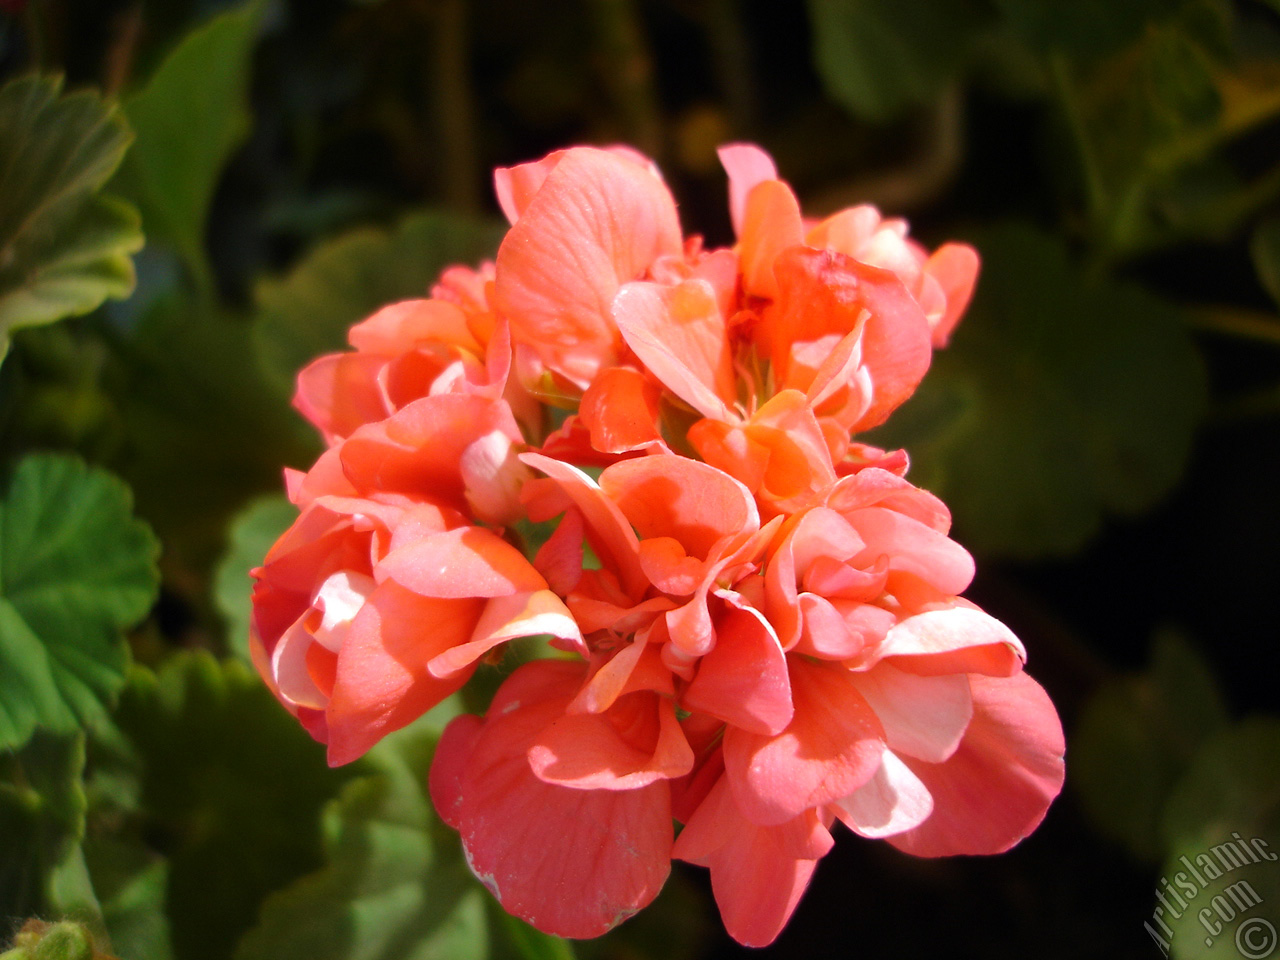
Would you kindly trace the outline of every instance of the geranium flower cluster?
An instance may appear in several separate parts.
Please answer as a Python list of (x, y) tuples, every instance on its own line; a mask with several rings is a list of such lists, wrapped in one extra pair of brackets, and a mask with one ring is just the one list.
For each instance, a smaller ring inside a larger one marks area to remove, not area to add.
[[(950, 243), (930, 254), (908, 236), (906, 224), (863, 205), (811, 222), (761, 149), (737, 144), (722, 149), (737, 245), (715, 250), (682, 235), (675, 204), (656, 167), (630, 149), (573, 148), (495, 174), (497, 195), (511, 225), (492, 265), (448, 268), (428, 297), (387, 306), (350, 330), (351, 352), (319, 358), (299, 375), (296, 405), (324, 434), (329, 447), (310, 471), (286, 476), (299, 516), (256, 571), (252, 647), (265, 682), (341, 765), (459, 689), (509, 639), (544, 634), (564, 655), (526, 663), (505, 679), (485, 716), (459, 716), (444, 730), (430, 775), (430, 793), (442, 818), (459, 831), (471, 868), (510, 912), (551, 933), (576, 938), (598, 936), (654, 899), (675, 858), (706, 866), (726, 929), (743, 944), (765, 945), (779, 934), (832, 840), (834, 823), (920, 856), (1003, 852), (1034, 830), (1063, 783), (1063, 733), (1049, 697), (1023, 671), (1024, 647), (1008, 628), (961, 597), (975, 571), (969, 553), (948, 537), (950, 514), (937, 498), (906, 480), (907, 458), (857, 441), (911, 395), (967, 304), (979, 265), (972, 248)], [(516, 530), (552, 529), (543, 543), (525, 543)]]

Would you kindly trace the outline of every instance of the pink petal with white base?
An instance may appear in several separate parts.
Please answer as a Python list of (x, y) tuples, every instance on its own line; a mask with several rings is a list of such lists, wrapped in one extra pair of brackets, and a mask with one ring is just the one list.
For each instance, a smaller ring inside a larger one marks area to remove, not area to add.
[(943, 762), (956, 750), (972, 717), (973, 709), (968, 677), (963, 674), (931, 676), (916, 676), (882, 662), (872, 670), (854, 675), (854, 683), (875, 712), (884, 728), (886, 743), (894, 751), (933, 763)]
[(488, 651), (510, 640), (524, 637), (548, 635), (554, 638), (553, 645), (560, 649), (571, 650), (584, 656), (588, 653), (577, 624), (561, 600), (551, 591), (544, 589), (495, 598), (488, 600), (469, 641), (452, 647), (431, 659), (427, 667), (434, 676), (447, 679), (467, 670)]
[(894, 667), (921, 675), (941, 675), (959, 673), (977, 673), (1001, 677), (1019, 673), (1027, 656), (1022, 643), (1003, 623), (983, 612), (966, 606), (957, 606), (952, 608), (921, 613), (903, 620), (890, 630), (877, 653), (880, 659), (892, 657)]
[(881, 766), (868, 782), (848, 796), (834, 802), (832, 806), (838, 818), (860, 836), (875, 839), (896, 835), (916, 827), (927, 819), (933, 810), (933, 800), (925, 784), (887, 747), (882, 756)]
[(432, 676), (426, 665), (437, 654), (467, 640), (486, 601), (425, 598), (389, 580), (375, 589), (351, 623), (350, 630), (338, 658), (336, 679), (327, 712), (329, 732), (328, 761), (333, 767), (357, 759), (385, 735), (408, 724), (462, 686), (469, 675), (469, 670), (447, 680)]

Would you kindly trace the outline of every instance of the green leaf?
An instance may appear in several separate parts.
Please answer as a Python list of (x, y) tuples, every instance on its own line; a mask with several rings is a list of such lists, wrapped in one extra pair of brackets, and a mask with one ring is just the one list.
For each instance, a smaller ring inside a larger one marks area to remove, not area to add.
[(133, 745), (117, 726), (109, 726), (95, 731), (89, 743), (90, 756), (85, 783), (88, 811), (81, 860), (97, 900), (99, 924), (117, 955), (128, 960), (174, 960), (166, 900), (169, 874), (168, 859), (147, 842), (155, 842), (157, 831), (142, 809), (142, 765)]
[(109, 360), (108, 347), (96, 328), (85, 323), (67, 322), (17, 331), (0, 377), (0, 455), (43, 449), (73, 450), (92, 462), (106, 462), (118, 447), (120, 430), (118, 412), (103, 389), (101, 379)]
[(381, 306), (402, 299), (425, 296), (443, 268), (454, 263), (471, 264), (494, 253), (503, 233), (502, 228), (492, 223), (434, 211), (409, 216), (392, 232), (362, 227), (318, 246), (284, 278), (262, 281), (256, 292), (259, 314), (255, 327), (256, 346), (273, 378), (283, 389), (291, 391), (297, 371), (317, 355), (345, 348), (347, 328)]
[(229, 546), (218, 566), (214, 583), (215, 600), (228, 626), (228, 648), (248, 661), (248, 635), (250, 626), (252, 581), (248, 571), (260, 565), (270, 547), (298, 516), (298, 509), (283, 496), (276, 494), (257, 499), (235, 517), (229, 529)]
[(1270, 220), (1258, 226), (1252, 238), (1251, 251), (1255, 268), (1261, 283), (1279, 307), (1280, 305), (1280, 220)]
[(491, 903), (490, 911), (496, 918), (501, 932), (515, 956), (521, 960), (574, 960), (575, 952), (572, 945), (564, 939), (541, 932), (518, 918), (507, 913), (495, 903)]
[(0, 917), (22, 917), (50, 911), (49, 880), (56, 868), (71, 854), (85, 830), (86, 800), (82, 780), (85, 763), (85, 745), (82, 735), (62, 736), (39, 733), (20, 751), (10, 753), (0, 752)]
[(1153, 506), (1178, 480), (1205, 403), (1205, 379), (1199, 357), (1176, 309), (1134, 285), (1088, 279), (1070, 260), (1060, 243), (1028, 227), (1009, 225), (974, 238), (985, 262), (975, 301), (949, 349), (939, 352), (916, 395), (871, 437), (877, 444), (906, 447), (913, 457), (912, 480), (940, 495), (954, 511), (958, 540), (977, 551), (1023, 557), (1067, 554), (1081, 546), (1098, 528), (1105, 512), (1136, 514)]
[(120, 351), (124, 361), (112, 388), (122, 413), (125, 436), (117, 467), (134, 488), (140, 512), (154, 525), (166, 545), (165, 568), (166, 582), (190, 595), (194, 603), (205, 602), (206, 576), (223, 551), (227, 524), (236, 511), (256, 495), (280, 490), (282, 465), (303, 467), (315, 459), (317, 440), (280, 393), (267, 383), (253, 358), (249, 323), (191, 302), (171, 299), (157, 303)]
[(99, 899), (102, 919), (115, 952), (128, 960), (173, 960), (170, 926), (166, 910), (166, 893), (169, 877), (168, 863), (163, 857), (119, 836), (105, 832), (100, 836), (90, 836), (83, 845), (85, 858), (94, 889)]
[(207, 214), (219, 177), (229, 157), (243, 142), (249, 131), (248, 88), (251, 56), (263, 7), (261, 0), (251, 1), (217, 16), (185, 37), (161, 64), (143, 88), (125, 101), (125, 110), (138, 138), (121, 172), (120, 186), (140, 207), (148, 236), (162, 238), (176, 249), (203, 291), (212, 285), (204, 244)]
[(141, 831), (168, 857), (167, 902), (174, 954), (188, 960), (224, 959), (239, 936), (253, 924), (263, 897), (320, 864), (319, 810), (351, 773), (327, 768), (322, 750), (279, 705), (251, 669), (236, 660), (219, 662), (205, 652), (182, 652), (171, 657), (156, 674), (135, 666), (115, 717), (120, 728), (134, 746), (142, 788), (140, 808), (146, 819)]
[(815, 64), (829, 94), (859, 118), (885, 120), (910, 105), (928, 102), (957, 74), (968, 56), (970, 42), (990, 19), (984, 6), (975, 0), (807, 0), (813, 28)]
[(458, 708), (451, 701), (414, 725), (382, 741), (362, 763), (374, 772), (347, 785), (325, 814), (327, 866), (268, 899), (259, 922), (238, 947), (234, 960), (485, 960), (489, 953), (485, 908), (487, 895), (467, 870), (456, 835), (437, 820), (424, 788), (441, 719)]
[(13, 80), (0, 89), (0, 360), (7, 350), (10, 332), (19, 327), (41, 324), (92, 311), (106, 299), (127, 297), (135, 285), (131, 255), (143, 246), (137, 212), (125, 202), (98, 192), (118, 167), (131, 141), (130, 130), (117, 109), (89, 90), (61, 97), (62, 78), (32, 76)]
[(1149, 18), (1136, 42), (1091, 65), (1072, 64), (1063, 57), (1053, 59), (1058, 91), (1074, 137), (1088, 193), (1090, 224), (1103, 253), (1114, 260), (1190, 240), (1223, 240), (1280, 194), (1280, 170), (1241, 161), (1242, 151), (1226, 149), (1235, 141), (1280, 116), (1280, 98), (1275, 59), (1250, 53), (1242, 31), (1233, 27), (1229, 5), (1206, 2), (1177, 3), (1176, 16)]
[(32, 455), (17, 463), (0, 504), (0, 748), (22, 745), (37, 726), (60, 733), (100, 722), (122, 686), (130, 654), (121, 633), (144, 617), (156, 598), (158, 545), (146, 524), (132, 517), (130, 491), (118, 479), (71, 456)]
[(1258, 717), (1240, 723), (1204, 743), (1191, 767), (1180, 781), (1164, 812), (1163, 827), (1168, 852), (1163, 877), (1182, 897), (1187, 908), (1182, 911), (1162, 881), (1157, 888), (1181, 915), (1166, 914), (1164, 918), (1172, 930), (1172, 953), (1180, 960), (1217, 957), (1270, 956), (1271, 950), (1262, 950), (1268, 936), (1274, 948), (1275, 925), (1269, 931), (1257, 921), (1277, 922), (1280, 886), (1280, 830), (1280, 718)]
[(1114, 681), (1100, 689), (1087, 704), (1071, 739), (1072, 783), (1087, 810), (1104, 833), (1126, 846), (1136, 857), (1156, 861), (1166, 852), (1159, 825), (1162, 810), (1180, 775), (1186, 770), (1202, 742), (1227, 726), (1226, 708), (1208, 665), (1184, 639), (1172, 634), (1156, 638), (1150, 669), (1143, 674)]

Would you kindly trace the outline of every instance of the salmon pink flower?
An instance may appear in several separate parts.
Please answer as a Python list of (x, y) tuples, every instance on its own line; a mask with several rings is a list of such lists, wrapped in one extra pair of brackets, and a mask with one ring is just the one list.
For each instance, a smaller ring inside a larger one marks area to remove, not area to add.
[(354, 761), (385, 735), (404, 726), (463, 685), (484, 653), (511, 638), (548, 633), (572, 644), (580, 640), (578, 630), (567, 610), (524, 556), (492, 532), (472, 525), (450, 508), (384, 494), (368, 499), (321, 496), (312, 501), (268, 554), (255, 576), (251, 647), (257, 667), (277, 697), (327, 749), (331, 765)]
[[(779, 933), (830, 839), (826, 831), (837, 818), (864, 838), (883, 838), (916, 855), (1001, 852), (1031, 833), (1062, 786), (1063, 731), (1044, 692), (1022, 672), (1023, 646), (1005, 626), (956, 596), (972, 578), (972, 560), (946, 535), (949, 517), (942, 503), (889, 472), (871, 468), (836, 483), (824, 503), (789, 518), (766, 563), (762, 605), (784, 651), (793, 715), (784, 729), (756, 730), (721, 711), (709, 711), (727, 722), (714, 748), (679, 793), (675, 814), (686, 823), (673, 855), (711, 867), (714, 892), (730, 932), (743, 943), (763, 946)], [(701, 670), (680, 702), (693, 709)], [(716, 650), (702, 662), (746, 652)], [(737, 675), (751, 675), (744, 663)]]
[(678, 729), (670, 702), (644, 689), (626, 693), (609, 709), (595, 716), (567, 712), (585, 677), (585, 663), (538, 661), (517, 669), (496, 694), (486, 719), (466, 715), (450, 722), (438, 745), (430, 777), (431, 797), (444, 822), (459, 830), (470, 867), (507, 910), (549, 933), (578, 938), (599, 936), (649, 903), (658, 894), (669, 872), (673, 829), (668, 778), (688, 772), (694, 758)]
[(536, 430), (540, 424), (541, 410), (509, 375), (512, 354), (508, 326), (498, 321), (489, 304), (494, 267), (485, 263), (478, 272), (455, 266), (446, 271), (428, 299), (409, 300), (389, 305), (352, 327), (347, 338), (356, 352), (325, 355), (300, 371), (293, 405), (319, 429), (331, 446), (360, 427), (386, 418), (413, 401), (429, 395), (460, 393), (493, 399), (504, 397), (521, 421)]
[[(586, 522), (583, 534), (606, 565), (599, 570), (582, 571), (580, 545), (567, 542), (547, 545), (576, 552), (578, 568), (561, 581), (567, 586), (566, 601), (588, 633), (596, 631), (609, 647), (630, 632), (641, 642), (659, 642), (664, 664), (687, 679), (693, 661), (711, 651), (717, 640), (711, 610), (712, 596), (727, 597), (726, 588), (755, 570), (780, 520), (761, 528), (757, 506), (749, 491), (732, 477), (704, 463), (672, 454), (632, 458), (604, 469), (597, 484), (576, 468), (537, 454), (525, 454), (522, 460), (547, 474), (563, 496), (549, 498), (550, 507), (531, 504), (531, 515), (541, 517), (553, 510), (571, 509)], [(548, 552), (539, 554), (538, 562), (555, 562)]]
[(582, 643), (571, 615), (526, 558), (492, 530), (472, 522), (505, 523), (519, 514), (518, 492), (529, 472), (515, 457), (520, 433), (505, 401), (466, 393), (449, 393), (417, 399), (386, 419), (363, 425), (324, 454), (308, 474), (290, 474), (290, 494), (303, 515), (277, 543), (256, 575), (253, 645), (260, 673), (314, 736), (328, 744), (331, 764), (350, 762), (386, 734), (408, 723), (466, 682), (480, 656), (510, 638), (548, 633), (570, 648)]
[[(882, 746), (876, 756), (874, 726), (847, 724), (870, 700), (865, 697), (851, 709), (843, 692), (825, 705), (821, 690), (840, 688), (835, 667), (807, 669), (831, 675), (799, 697), (796, 714), (808, 716), (808, 729), (789, 730), (749, 756), (767, 764), (753, 779), (777, 778), (780, 789), (794, 773), (777, 766), (778, 761), (818, 768), (797, 782), (817, 785), (822, 796), (833, 792), (820, 777), (838, 756), (839, 788), (862, 781), (852, 792), (784, 818), (781, 808), (762, 818), (755, 809), (760, 799), (738, 787), (741, 744), (716, 746), (685, 783), (673, 785), (675, 816), (686, 825), (672, 848), (674, 857), (710, 867), (713, 892), (728, 932), (742, 944), (761, 947), (773, 941), (785, 925), (810, 880), (817, 862), (833, 845), (830, 829), (837, 818), (865, 838), (884, 838), (906, 852), (922, 856), (1002, 853), (1035, 829), (1062, 785), (1064, 740), (1057, 715), (1043, 690), (1022, 672), (998, 679), (980, 674), (960, 675), (971, 711), (958, 742), (946, 758), (934, 763), (908, 755), (907, 748)], [(895, 712), (893, 699), (874, 701), (875, 718), (882, 721), (886, 739), (902, 741), (908, 729), (945, 712), (945, 705), (923, 713)], [(830, 730), (823, 724), (842, 715), (847, 720)], [(832, 748), (842, 741), (858, 745), (856, 750)]]
[(521, 433), (507, 402), (468, 394), (445, 394), (418, 399), (385, 419), (364, 425), (324, 454), (308, 474), (286, 473), (291, 499), (301, 507), (318, 495), (358, 496), (374, 492), (401, 494), (441, 504), (482, 522), (504, 525), (520, 517), (519, 491), (530, 472), (517, 459)]
[[(585, 666), (558, 665), (557, 695), (536, 701), (514, 697), (487, 720), (461, 719), (443, 742), (432, 793), (461, 830), (471, 863), (509, 909), (546, 930), (572, 936), (597, 935), (652, 894), (647, 884), (668, 854), (710, 867), (715, 895), (730, 933), (746, 944), (765, 945), (779, 933), (832, 840), (830, 829), (838, 819), (864, 838), (884, 838), (917, 855), (997, 852), (1017, 842), (1037, 825), (1062, 783), (1062, 730), (1044, 692), (1021, 673), (1024, 649), (1009, 629), (957, 597), (974, 574), (969, 555), (946, 536), (950, 518), (940, 501), (894, 474), (872, 466), (832, 484), (820, 503), (761, 529), (753, 499), (742, 485), (709, 465), (663, 452), (609, 465), (596, 480), (542, 454), (523, 457), (549, 479), (530, 482), (526, 498), (533, 517), (566, 516), (536, 562), (575, 616), (591, 655)], [(618, 830), (645, 823), (634, 863), (611, 878), (593, 878), (604, 899), (560, 897), (557, 871), (593, 876), (593, 805), (615, 810), (628, 792)], [(560, 853), (549, 859), (527, 832), (510, 828), (500, 812), (518, 801), (561, 839)], [(655, 840), (650, 820), (654, 810), (670, 811), (687, 826), (668, 852), (665, 832)], [(599, 570), (583, 570), (581, 545), (586, 539), (603, 563)], [(529, 724), (502, 743), (506, 710)], [(675, 732), (675, 706), (684, 711), (684, 736)], [(550, 787), (597, 795), (569, 797)]]
[(614, 352), (623, 366), (602, 372), (586, 389), (579, 415), (596, 450), (616, 456), (668, 448), (663, 432), (683, 434), (697, 454), (745, 483), (769, 514), (799, 510), (862, 457), (849, 435), (882, 423), (914, 390), (929, 365), (933, 346), (942, 345), (969, 300), (978, 263), (970, 248), (952, 243), (931, 256), (907, 237), (903, 221), (882, 221), (872, 207), (858, 207), (807, 228), (793, 194), (758, 147), (736, 145), (722, 149), (739, 243), (735, 251), (704, 251), (695, 243), (680, 257), (664, 256), (650, 266), (647, 276), (620, 285), (609, 309), (626, 350)]
[[(676, 858), (707, 866), (725, 927), (743, 944), (766, 945), (781, 932), (840, 824), (919, 856), (1002, 852), (1034, 830), (1063, 784), (1063, 731), (1046, 693), (1022, 671), (1027, 653), (1014, 633), (961, 596), (974, 576), (973, 558), (950, 538), (947, 506), (906, 479), (908, 456), (857, 442), (910, 396), (962, 313), (977, 277), (977, 254), (961, 243), (929, 252), (910, 238), (905, 223), (862, 205), (810, 222), (765, 152), (742, 143), (722, 148), (737, 245), (714, 251), (681, 236), (674, 201), (653, 164), (628, 148), (573, 148), (494, 173), (496, 193), (511, 226), (492, 267), (447, 269), (427, 298), (390, 305), (350, 330), (351, 352), (318, 359), (300, 375), (296, 403), (330, 445), (309, 472), (285, 474), (299, 517), (254, 572), (253, 659), (275, 695), (342, 764), (461, 687), (488, 655), (513, 638), (545, 633), (569, 658), (528, 662), (505, 679), (484, 716), (459, 716), (443, 731), (428, 784), (440, 816), (459, 832), (470, 867), (508, 911), (562, 937), (596, 937), (653, 900)], [(516, 546), (529, 523), (552, 528), (525, 556)]]
[(923, 309), (934, 346), (944, 346), (973, 293), (979, 264), (977, 253), (967, 244), (947, 243), (931, 254), (908, 236), (908, 226), (902, 218), (884, 219), (875, 207), (867, 204), (851, 207), (816, 223), (806, 221), (789, 186), (779, 178), (771, 157), (750, 143), (722, 146), (718, 153), (729, 176), (731, 213), (742, 249), (744, 279), (749, 293), (774, 300), (782, 283), (773, 274), (774, 260), (785, 250), (797, 244), (846, 255), (863, 264), (891, 271), (901, 280)]
[(609, 311), (613, 298), (623, 283), (644, 277), (657, 259), (682, 253), (682, 241), (674, 201), (655, 169), (632, 152), (573, 147), (537, 163), (498, 172), (498, 193), (513, 224), (499, 250), (496, 265), (495, 294), (497, 307), (510, 321), (524, 378), (545, 393), (581, 391), (601, 369), (616, 363), (622, 343)]

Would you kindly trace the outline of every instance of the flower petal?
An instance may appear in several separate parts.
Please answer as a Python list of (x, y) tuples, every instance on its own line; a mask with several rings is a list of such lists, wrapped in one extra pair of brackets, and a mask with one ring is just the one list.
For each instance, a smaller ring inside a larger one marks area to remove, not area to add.
[(672, 701), (647, 692), (637, 692), (618, 699), (604, 714), (565, 713), (540, 733), (529, 748), (529, 762), (535, 774), (544, 781), (585, 790), (627, 790), (686, 775), (693, 767), (694, 755), (681, 730)]
[(786, 729), (775, 737), (755, 734), (730, 726), (723, 741), (726, 771), (737, 804), (747, 818), (760, 825), (779, 825), (809, 809), (848, 795), (868, 780), (878, 768), (884, 743), (883, 729), (870, 706), (858, 691), (848, 671), (840, 666), (814, 663), (793, 656), (789, 660), (794, 717)]
[(746, 209), (747, 197), (755, 186), (762, 181), (778, 179), (776, 167), (768, 154), (756, 145), (745, 143), (734, 143), (718, 147), (717, 154), (728, 176), (729, 186), (729, 206), (735, 234), (741, 235)]
[(374, 569), (378, 580), (390, 578), (418, 594), (431, 597), (450, 598), (503, 596), (545, 588), (546, 584), (541, 575), (518, 550), (486, 528), (469, 526), (422, 537), (392, 550)]
[(727, 404), (734, 400), (735, 384), (725, 318), (721, 314), (714, 289), (707, 281), (694, 279), (673, 285), (639, 282), (623, 285), (613, 303), (613, 315), (624, 340), (646, 367), (670, 390), (705, 416), (727, 420), (731, 418)]
[(934, 347), (945, 347), (952, 331), (960, 319), (971, 298), (975, 285), (980, 264), (977, 252), (968, 244), (948, 243), (941, 246), (926, 262), (924, 268), (926, 275), (937, 281), (946, 298), (945, 313), (931, 332)]
[(973, 711), (969, 680), (965, 674), (929, 676), (917, 676), (881, 662), (872, 670), (854, 675), (855, 684), (883, 725), (887, 747), (912, 757), (934, 763), (945, 761), (958, 746), (971, 719)]
[(870, 780), (851, 794), (834, 802), (833, 807), (838, 817), (857, 834), (864, 837), (876, 839), (898, 834), (914, 828), (927, 819), (933, 810), (933, 800), (923, 782), (887, 747), (883, 753), (880, 767)]
[(432, 675), (445, 680), (469, 670), (477, 660), (494, 647), (513, 639), (532, 636), (548, 635), (561, 641), (553, 644), (558, 648), (577, 652), (584, 657), (588, 653), (577, 624), (562, 601), (551, 591), (543, 589), (490, 599), (486, 604), (468, 641), (453, 646), (430, 659), (428, 667)]
[(588, 387), (582, 398), (579, 415), (589, 430), (591, 447), (605, 453), (622, 453), (662, 444), (662, 438), (658, 427), (661, 395), (660, 388), (640, 372), (629, 368), (613, 367), (601, 371)]
[(893, 846), (918, 856), (1001, 853), (1035, 830), (1063, 785), (1065, 744), (1059, 718), (1045, 691), (1024, 672), (1008, 677), (971, 676), (974, 716), (959, 749), (942, 765), (905, 760), (934, 798), (934, 812), (919, 827), (889, 839)]
[(467, 316), (457, 305), (439, 299), (411, 299), (387, 305), (350, 329), (348, 339), (352, 346), (362, 353), (394, 355), (410, 350), (421, 341), (435, 341), (461, 348), (479, 356), (483, 350), (467, 323)]
[(786, 924), (806, 888), (819, 858), (831, 847), (831, 836), (813, 811), (778, 826), (760, 826), (745, 818), (733, 804), (732, 793), (723, 776), (694, 814), (676, 842), (673, 852), (674, 857), (710, 866), (714, 896), (727, 931), (738, 942), (748, 946), (766, 946), (774, 940)]
[(638, 559), (638, 540), (630, 524), (613, 501), (604, 495), (599, 485), (586, 474), (569, 464), (535, 453), (521, 454), (520, 460), (554, 480), (581, 512), (593, 547), (608, 568), (616, 573), (628, 593), (638, 598), (647, 584)]
[(969, 606), (957, 606), (949, 609), (928, 611), (905, 619), (891, 629), (877, 652), (879, 659), (893, 657), (893, 665), (903, 670), (922, 675), (939, 675), (961, 673), (977, 673), (993, 676), (1009, 676), (1020, 671), (1026, 658), (1025, 650), (1019, 639), (999, 620)]
[(356, 354), (332, 354), (318, 358), (298, 373), (297, 389), (292, 402), (294, 407), (332, 442), (348, 435), (365, 424), (381, 420), (392, 413), (377, 386), (377, 374), (387, 362), (386, 357)]
[(505, 238), (497, 255), (495, 289), (496, 306), (509, 317), (515, 341), (529, 345), (549, 367), (585, 387), (599, 370), (615, 361), (620, 340), (609, 309), (621, 284), (641, 278), (657, 256), (680, 254), (682, 243), (675, 205), (668, 190), (652, 172), (630, 159), (594, 148), (567, 149), (546, 177)]
[(445, 764), (439, 795), (449, 801), (448, 774), (460, 764), (456, 753), (469, 749), (460, 779), (460, 797), (452, 806), (470, 867), (508, 911), (553, 935), (576, 938), (597, 937), (651, 902), (668, 875), (672, 835), (669, 786), (661, 781), (633, 790), (581, 790), (545, 783), (531, 770), (527, 753), (534, 740), (559, 715), (581, 681), (583, 664), (538, 660), (519, 669), (500, 690), (482, 730), (472, 738), (465, 727), (457, 736), (442, 739), (436, 762)]
[(888, 508), (876, 506), (854, 510), (843, 515), (864, 541), (865, 548), (850, 560), (854, 566), (871, 567), (879, 557), (888, 556), (890, 573), (903, 572), (911, 574), (931, 585), (944, 595), (958, 595), (968, 587), (974, 575), (974, 563), (970, 554), (947, 536), (909, 516)]
[(386, 419), (360, 428), (345, 441), (340, 449), (342, 470), (356, 490), (398, 493), (423, 497), (467, 513), (467, 488), (460, 466), (467, 447), (497, 431), (517, 443), (522, 438), (507, 403), (474, 396), (446, 394), (417, 399)]
[(468, 669), (446, 680), (431, 675), (426, 663), (451, 646), (468, 640), (485, 602), (481, 599), (451, 600), (422, 597), (392, 581), (383, 582), (370, 596), (353, 620), (338, 659), (336, 677), (327, 712), (329, 732), (329, 765), (342, 765), (359, 757), (384, 736), (408, 724), (462, 686), (472, 672)]
[(750, 295), (771, 299), (778, 297), (779, 282), (775, 274), (775, 262), (781, 252), (800, 243), (803, 236), (803, 224), (798, 201), (789, 186), (781, 180), (772, 179), (759, 182), (747, 194), (738, 235), (743, 291)]
[(606, 469), (600, 476), (599, 487), (617, 507), (643, 538), (670, 537), (678, 540), (689, 556), (707, 559), (713, 546), (726, 537), (759, 528), (759, 516), (754, 499), (742, 484), (710, 465), (677, 455), (653, 455), (621, 462)]
[(428, 780), (429, 792), (434, 806), (442, 821), (455, 830), (459, 829), (459, 815), (462, 798), (462, 779), (475, 742), (484, 725), (483, 719), (477, 716), (466, 714), (453, 718), (442, 732), (433, 757)]
[(687, 710), (708, 714), (751, 733), (769, 735), (780, 733), (792, 721), (793, 711), (786, 657), (772, 628), (760, 613), (749, 607), (731, 608), (716, 626), (717, 637), (715, 647), (699, 660), (695, 677), (684, 692), (681, 703)]

